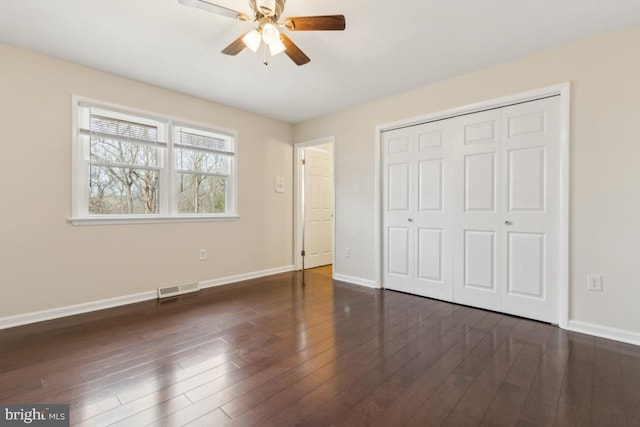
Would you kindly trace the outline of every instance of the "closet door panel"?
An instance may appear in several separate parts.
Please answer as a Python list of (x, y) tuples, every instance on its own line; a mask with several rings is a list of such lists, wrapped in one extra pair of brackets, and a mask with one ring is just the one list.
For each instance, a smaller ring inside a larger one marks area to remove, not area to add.
[(453, 130), (453, 120), (443, 120), (414, 127), (417, 149), (415, 154), (417, 187), (415, 196), (417, 201), (414, 219), (417, 265), (414, 287), (416, 294), (442, 300), (451, 301), (453, 296), (452, 279), (452, 248), (451, 244), (452, 212), (452, 175), (451, 160)]
[(560, 165), (559, 161), (560, 139), (559, 113), (560, 97), (553, 97), (503, 108), (502, 172), (504, 184), (500, 195), (505, 201), (502, 214), (504, 231), (501, 244), (505, 248), (500, 261), (501, 274), (504, 278), (502, 289), (502, 311), (548, 322), (557, 322), (559, 314), (559, 279), (558, 275), (559, 249), (558, 231), (559, 215), (559, 193), (558, 186)]
[(415, 260), (416, 255), (415, 242), (412, 218), (415, 210), (415, 138), (413, 129), (408, 128), (383, 133), (382, 141), (383, 159), (383, 241), (383, 284), (385, 288), (405, 292), (414, 293), (413, 283), (416, 275)]
[(501, 255), (500, 194), (501, 177), (499, 171), (500, 162), (501, 120), (500, 110), (491, 110), (462, 116), (454, 119), (453, 163), (455, 168), (454, 174), (453, 255), (453, 284), (454, 302), (499, 311), (501, 307), (501, 271), (498, 264)]

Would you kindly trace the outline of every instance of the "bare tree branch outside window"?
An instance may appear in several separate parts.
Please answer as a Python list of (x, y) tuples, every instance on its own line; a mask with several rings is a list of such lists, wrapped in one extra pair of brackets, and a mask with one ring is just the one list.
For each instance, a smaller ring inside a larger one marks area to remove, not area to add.
[[(94, 214), (153, 214), (158, 212), (158, 193), (159, 179), (158, 166), (159, 146), (151, 144), (157, 137), (157, 129), (153, 127), (96, 116), (91, 118), (91, 129), (101, 133), (90, 136), (90, 184), (89, 213)], [(150, 141), (150, 143), (117, 139), (120, 137), (127, 137)], [(104, 136), (104, 132), (114, 136), (110, 137)]]
[(230, 172), (230, 159), (228, 155), (222, 154), (226, 148), (225, 141), (208, 136), (200, 135), (181, 130), (177, 135), (182, 146), (176, 151), (178, 175), (178, 209), (180, 213), (218, 213), (225, 212), (225, 208), (227, 176)]

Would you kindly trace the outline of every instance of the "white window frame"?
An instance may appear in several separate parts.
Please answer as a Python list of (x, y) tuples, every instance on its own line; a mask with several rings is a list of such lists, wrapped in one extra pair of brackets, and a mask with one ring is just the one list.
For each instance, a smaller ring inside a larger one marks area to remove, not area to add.
[[(68, 221), (75, 225), (143, 224), (148, 223), (226, 221), (238, 219), (237, 202), (237, 178), (238, 172), (237, 131), (160, 114), (148, 112), (88, 98), (72, 95), (72, 216)], [(122, 214), (104, 215), (88, 214), (89, 187), (88, 166), (86, 147), (80, 134), (80, 110), (87, 107), (103, 110), (115, 116), (122, 114), (136, 117), (142, 123), (162, 124), (159, 133), (161, 156), (159, 199), (159, 214), (136, 214), (132, 215)], [(178, 213), (178, 185), (177, 181), (178, 173), (174, 156), (174, 128), (180, 126), (213, 133), (222, 137), (228, 142), (232, 153), (230, 170), (226, 183), (226, 212), (209, 214), (197, 213)]]

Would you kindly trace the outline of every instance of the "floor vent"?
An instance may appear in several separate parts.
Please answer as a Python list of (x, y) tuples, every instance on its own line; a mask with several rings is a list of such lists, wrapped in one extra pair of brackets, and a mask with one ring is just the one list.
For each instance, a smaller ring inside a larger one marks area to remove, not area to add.
[(199, 291), (199, 283), (191, 283), (189, 284), (185, 284), (158, 288), (158, 299), (177, 296), (185, 294)]

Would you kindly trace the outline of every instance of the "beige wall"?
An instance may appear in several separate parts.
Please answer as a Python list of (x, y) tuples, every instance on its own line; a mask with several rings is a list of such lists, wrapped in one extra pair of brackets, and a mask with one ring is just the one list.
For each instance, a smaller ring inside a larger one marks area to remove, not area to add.
[[(422, 88), (293, 127), (289, 125), (216, 104), (0, 44), (0, 104), (2, 157), (0, 168), (0, 317), (134, 294), (170, 284), (207, 280), (281, 267), (292, 264), (292, 141), (301, 142), (335, 134), (336, 173), (336, 274), (374, 281), (374, 198), (377, 188), (374, 178), (375, 126), (568, 81), (572, 82), (570, 318), (574, 320), (640, 333), (640, 275), (640, 227), (636, 219), (640, 210), (640, 146), (635, 126), (640, 117), (640, 58), (636, 53), (640, 40), (640, 25), (583, 41)], [(238, 130), (240, 221), (229, 222), (75, 227), (67, 222), (71, 211), (71, 94)], [(604, 293), (586, 291), (586, 274), (603, 274)], [(273, 175), (286, 176), (286, 194), (273, 192)], [(199, 248), (208, 248), (208, 261), (198, 262)], [(351, 258), (344, 258), (344, 247), (351, 247)]]
[[(2, 154), (0, 170), (0, 318), (18, 314), (140, 293), (171, 284), (208, 280), (292, 265), (292, 126), (227, 107), (4, 45), (0, 45), (0, 113)], [(237, 130), (239, 167), (239, 220), (230, 222), (184, 223), (138, 225), (74, 226), (66, 222), (71, 213), (71, 99), (72, 93), (130, 107)], [(276, 194), (273, 188), (274, 175), (284, 175), (286, 180), (286, 194)], [(208, 249), (208, 261), (198, 261), (200, 247)]]
[[(297, 125), (294, 129), (294, 141), (299, 142), (330, 135), (336, 136), (336, 273), (371, 280), (376, 279), (372, 267), (376, 257), (374, 245), (374, 197), (377, 187), (374, 178), (375, 148), (374, 142), (375, 126), (570, 81), (572, 85), (570, 259), (570, 320), (640, 333), (640, 222), (640, 145), (638, 126), (640, 119), (640, 57), (637, 53), (640, 42), (640, 25), (576, 43), (388, 98), (363, 106)], [(586, 291), (586, 274), (603, 274), (604, 293)], [(344, 247), (351, 247), (351, 258), (344, 258)]]

